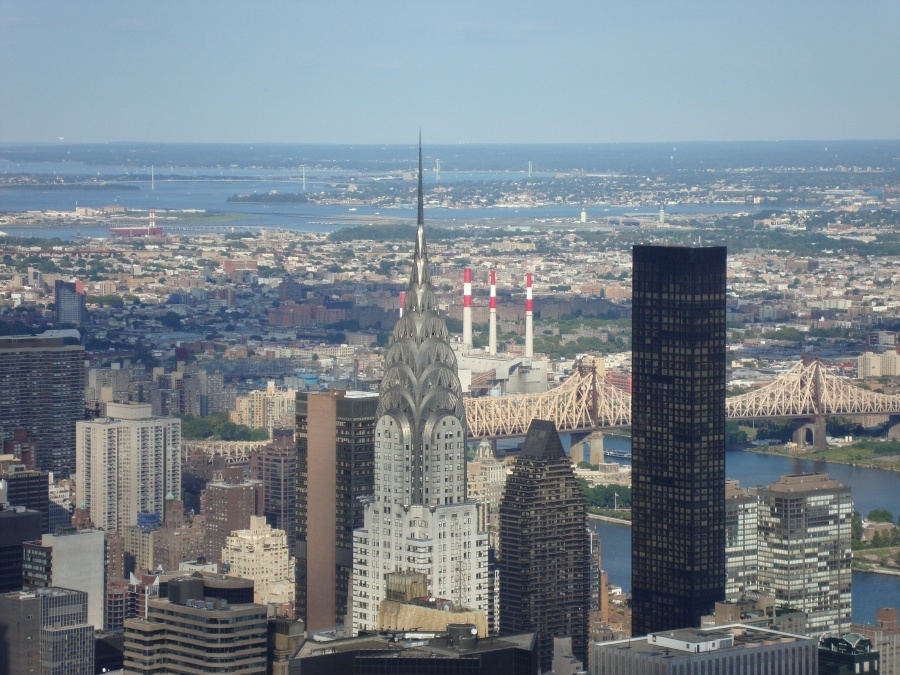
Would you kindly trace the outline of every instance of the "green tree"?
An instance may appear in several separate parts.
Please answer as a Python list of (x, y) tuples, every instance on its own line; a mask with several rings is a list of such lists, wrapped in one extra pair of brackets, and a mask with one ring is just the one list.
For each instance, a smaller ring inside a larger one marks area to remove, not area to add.
[(861, 541), (863, 533), (863, 527), (861, 515), (859, 511), (854, 511), (851, 520), (851, 537), (852, 541), (857, 542)]
[(168, 311), (159, 318), (160, 323), (164, 326), (173, 329), (177, 329), (181, 327), (181, 316), (172, 311)]
[(880, 522), (893, 523), (894, 517), (890, 511), (885, 509), (873, 509), (868, 515), (868, 520), (875, 522)]

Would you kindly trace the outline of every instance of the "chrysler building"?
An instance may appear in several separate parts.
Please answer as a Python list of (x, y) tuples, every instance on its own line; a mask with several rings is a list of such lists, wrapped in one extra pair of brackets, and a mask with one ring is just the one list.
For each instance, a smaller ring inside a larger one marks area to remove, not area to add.
[(420, 142), (419, 156), (417, 233), (409, 283), (400, 317), (393, 331), (380, 390), (375, 439), (374, 496), (365, 504), (364, 527), (354, 531), (353, 592), (353, 632), (380, 629), (379, 608), (389, 593), (410, 578), (424, 579), (425, 585), (420, 594), (450, 600), (459, 609), (486, 610), (488, 602), (487, 577), (487, 533), (478, 531), (478, 506), (466, 495), (466, 421), (455, 355), (450, 346), (446, 324), (437, 311), (437, 301), (431, 282), (425, 239), (423, 197), (422, 154)]

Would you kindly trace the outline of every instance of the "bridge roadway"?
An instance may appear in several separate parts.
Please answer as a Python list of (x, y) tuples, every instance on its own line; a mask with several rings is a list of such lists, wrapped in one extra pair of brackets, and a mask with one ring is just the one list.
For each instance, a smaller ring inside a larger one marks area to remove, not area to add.
[[(593, 430), (627, 427), (631, 425), (631, 395), (608, 384), (593, 365), (580, 365), (572, 376), (556, 388), (542, 393), (465, 399), (469, 437), (473, 439), (523, 436), (526, 432), (531, 419), (552, 419), (560, 431)], [(726, 399), (727, 419), (740, 420), (775, 418), (804, 418), (819, 420), (832, 416), (852, 416), (876, 414), (900, 415), (900, 397), (875, 393), (853, 385), (828, 371), (818, 358), (799, 362), (783, 375), (766, 385), (745, 394)]]
[[(532, 419), (551, 419), (561, 432), (584, 431), (629, 427), (631, 423), (631, 395), (608, 384), (593, 365), (579, 365), (575, 373), (558, 387), (544, 393), (475, 398), (467, 397), (464, 402), (470, 439), (513, 437), (524, 436)], [(829, 372), (818, 359), (797, 362), (788, 372), (768, 384), (742, 395), (726, 399), (727, 419), (740, 420), (775, 418), (801, 418), (813, 420), (820, 428), (814, 432), (814, 444), (820, 448), (824, 442), (824, 421), (828, 416), (900, 415), (900, 396), (883, 395), (860, 388)], [(185, 459), (194, 453), (222, 455), (227, 462), (239, 462), (267, 442), (183, 441), (182, 454)]]

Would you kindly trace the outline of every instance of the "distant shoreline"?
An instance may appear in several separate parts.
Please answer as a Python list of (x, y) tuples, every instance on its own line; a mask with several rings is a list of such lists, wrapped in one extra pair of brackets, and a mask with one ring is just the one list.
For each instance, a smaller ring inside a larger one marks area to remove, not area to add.
[(803, 459), (813, 461), (845, 465), (863, 468), (896, 472), (900, 472), (900, 465), (887, 465), (872, 463), (871, 458), (864, 460), (854, 460), (834, 458), (826, 458), (815, 456), (815, 453), (801, 454), (796, 455), (778, 451), (766, 450), (751, 446), (741, 450), (759, 454), (785, 457), (791, 459)]
[(591, 519), (618, 524), (626, 525), (630, 527), (632, 524), (631, 520), (598, 514), (588, 512), (588, 518)]

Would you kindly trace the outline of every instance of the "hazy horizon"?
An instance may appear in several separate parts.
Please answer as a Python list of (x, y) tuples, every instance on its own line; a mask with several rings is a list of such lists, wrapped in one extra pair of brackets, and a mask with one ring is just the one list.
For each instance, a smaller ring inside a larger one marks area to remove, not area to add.
[(560, 144), (685, 142), (879, 140), (900, 138), (900, 90), (890, 81), (890, 68), (900, 61), (900, 47), (893, 30), (900, 22), (900, 2), (879, 0), (861, 5), (829, 1), (719, 3), (711, 0), (571, 2), (554, 5), (538, 0), (436, 3), (348, 0), (333, 2), (271, 0), (263, 4), (201, 0), (127, 4), (106, 0), (83, 3), (36, 3), (8, 0), (0, 5), (0, 92), (0, 142), (45, 143), (161, 142), (198, 143), (407, 144), (421, 127), (431, 144)]

